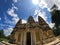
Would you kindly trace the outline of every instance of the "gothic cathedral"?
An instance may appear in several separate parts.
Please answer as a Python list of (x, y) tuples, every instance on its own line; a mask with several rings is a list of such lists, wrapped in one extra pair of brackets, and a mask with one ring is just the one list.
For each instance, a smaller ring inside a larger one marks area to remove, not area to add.
[(32, 16), (29, 16), (27, 23), (23, 24), (22, 25), (22, 20), (21, 19), (19, 20), (11, 34), (10, 39), (14, 41), (11, 42), (13, 42), (20, 45), (42, 45), (46, 43), (48, 43), (54, 40), (54, 36), (53, 32), (46, 22), (39, 16), (38, 17), (38, 22), (35, 22)]

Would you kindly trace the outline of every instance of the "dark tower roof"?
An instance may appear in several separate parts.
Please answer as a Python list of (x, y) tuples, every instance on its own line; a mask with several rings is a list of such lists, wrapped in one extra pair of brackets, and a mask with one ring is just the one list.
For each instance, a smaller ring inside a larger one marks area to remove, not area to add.
[(57, 9), (58, 8), (57, 5), (54, 4), (51, 9), (55, 9), (53, 8)]
[(38, 20), (39, 24), (46, 24), (46, 23), (42, 17), (38, 16)]
[(17, 22), (16, 26), (20, 24), (22, 24), (22, 19), (21, 19)]
[(30, 23), (34, 23), (35, 22), (32, 16), (29, 16), (28, 21), (26, 22)]

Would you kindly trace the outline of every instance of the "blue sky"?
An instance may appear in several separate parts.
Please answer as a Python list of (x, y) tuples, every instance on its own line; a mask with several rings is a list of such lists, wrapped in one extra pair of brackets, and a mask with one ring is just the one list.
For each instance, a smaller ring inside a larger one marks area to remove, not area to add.
[[(56, 3), (54, 1), (53, 4), (50, 0), (50, 3), (52, 3), (52, 5), (48, 3), (45, 3), (49, 0), (43, 0), (45, 1), (41, 0), (38, 1), (40, 1), (38, 5), (34, 5), (32, 2), (32, 0), (0, 0), (0, 30), (3, 29), (4, 30), (4, 34), (7, 35), (9, 35), (12, 31), (15, 25), (18, 21), (20, 19), (22, 19), (22, 23), (26, 23), (27, 20), (30, 15), (33, 16), (35, 21), (37, 21), (38, 16), (40, 16), (49, 24), (53, 24), (51, 22), (51, 14), (48, 12), (50, 12), (50, 8)], [(58, 4), (55, 5), (60, 6)], [(51, 26), (52, 25), (50, 25), (50, 26)]]

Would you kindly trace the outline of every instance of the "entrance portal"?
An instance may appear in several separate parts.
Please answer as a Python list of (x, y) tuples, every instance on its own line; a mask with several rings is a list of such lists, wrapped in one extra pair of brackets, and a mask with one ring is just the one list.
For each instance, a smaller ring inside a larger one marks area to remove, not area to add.
[(29, 32), (27, 32), (26, 41), (26, 45), (31, 45), (31, 33)]

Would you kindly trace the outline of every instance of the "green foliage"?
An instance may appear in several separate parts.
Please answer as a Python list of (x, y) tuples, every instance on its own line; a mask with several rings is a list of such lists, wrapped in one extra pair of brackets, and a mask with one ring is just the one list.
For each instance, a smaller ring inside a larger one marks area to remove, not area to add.
[(59, 36), (60, 34), (60, 28), (56, 28), (58, 29), (54, 29), (53, 31), (55, 35), (55, 36)]
[(0, 41), (6, 40), (5, 41), (7, 40), (7, 37), (5, 37), (4, 32), (3, 30), (0, 30)]
[(60, 19), (59, 21), (60, 17), (60, 10), (54, 10), (51, 12), (52, 16), (51, 14), (52, 23), (55, 23), (55, 26), (57, 29), (60, 24)]
[(3, 41), (9, 41), (5, 38), (0, 38), (0, 42)]
[(52, 23), (55, 23), (55, 26), (53, 26), (57, 28), (55, 29), (53, 29), (53, 31), (55, 35), (56, 36), (60, 35), (60, 27), (59, 29), (60, 23), (60, 10), (55, 10), (57, 9), (54, 10), (51, 12), (52, 16), (51, 14)]
[(4, 34), (3, 30), (0, 30), (0, 38), (6, 37), (4, 35)]

